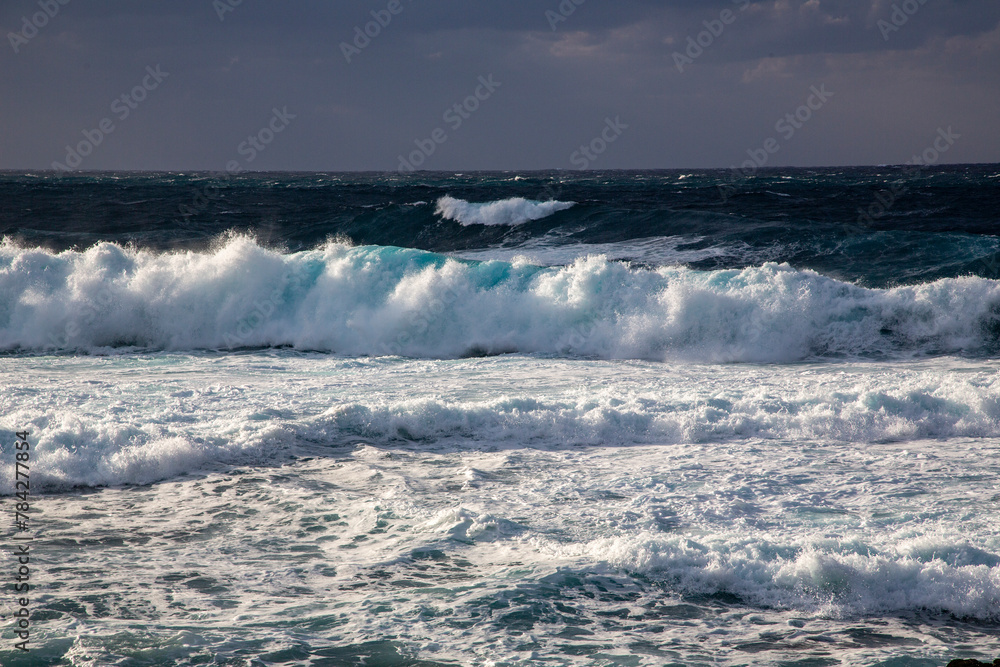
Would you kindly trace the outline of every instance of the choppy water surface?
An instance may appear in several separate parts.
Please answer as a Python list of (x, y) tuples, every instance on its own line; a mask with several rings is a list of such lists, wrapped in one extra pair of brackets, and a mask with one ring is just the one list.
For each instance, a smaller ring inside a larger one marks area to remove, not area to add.
[[(938, 666), (953, 658), (1000, 656), (1000, 285), (994, 272), (997, 170), (986, 167), (930, 169), (910, 178), (892, 210), (859, 227), (857, 209), (900, 174), (875, 170), (782, 171), (731, 185), (722, 173), (413, 175), (265, 175), (225, 180), (202, 175), (2, 175), (0, 263), (0, 488), (12, 518), (15, 431), (30, 430), (33, 544), (32, 652), (15, 652), (12, 628), (0, 634), (2, 665), (907, 665)], [(173, 212), (207, 182), (218, 189), (187, 217)]]

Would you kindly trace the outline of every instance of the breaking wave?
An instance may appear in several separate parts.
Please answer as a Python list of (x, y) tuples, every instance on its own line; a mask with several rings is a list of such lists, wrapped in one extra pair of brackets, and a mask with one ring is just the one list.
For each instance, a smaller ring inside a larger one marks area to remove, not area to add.
[(210, 252), (162, 253), (103, 243), (81, 252), (21, 248), (7, 242), (0, 247), (0, 349), (11, 351), (95, 350), (109, 348), (180, 350), (284, 346), (354, 355), (448, 358), (514, 352), (633, 359), (709, 362), (788, 362), (827, 358), (890, 358), (955, 354), (994, 355), (1000, 336), (1000, 282), (978, 277), (947, 278), (928, 283), (888, 289), (868, 289), (783, 264), (770, 264), (738, 270), (697, 271), (678, 267), (641, 268), (591, 255), (561, 267), (540, 267), (521, 260), (476, 262), (413, 249), (329, 243), (320, 249), (290, 254), (269, 250), (244, 237), (234, 237)]

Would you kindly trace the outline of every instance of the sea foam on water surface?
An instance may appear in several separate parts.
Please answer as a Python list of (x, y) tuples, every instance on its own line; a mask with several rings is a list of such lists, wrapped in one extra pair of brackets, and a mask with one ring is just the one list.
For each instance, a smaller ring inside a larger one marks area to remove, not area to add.
[[(922, 362), (845, 363), (780, 366), (733, 365), (717, 373), (712, 366), (571, 359), (539, 359), (514, 355), (453, 361), (406, 360), (397, 357), (353, 359), (284, 350), (222, 355), (216, 353), (38, 357), (35, 380), (5, 373), (0, 400), (0, 433), (31, 429), (34, 439), (33, 484), (43, 489), (153, 482), (221, 464), (280, 464), (300, 450), (324, 449), (360, 440), (382, 447), (427, 446), (561, 449), (566, 447), (770, 441), (870, 443), (933, 438), (1000, 438), (1000, 389), (995, 362), (939, 359)], [(44, 388), (47, 400), (43, 406), (29, 400)], [(17, 358), (0, 356), (0, 367), (10, 367)], [(494, 373), (504, 381), (488, 381)]]

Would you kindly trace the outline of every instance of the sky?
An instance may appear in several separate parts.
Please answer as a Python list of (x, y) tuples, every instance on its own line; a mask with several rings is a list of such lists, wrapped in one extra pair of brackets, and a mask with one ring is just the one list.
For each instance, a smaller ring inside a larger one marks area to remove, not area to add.
[(0, 125), (0, 169), (241, 170), (411, 170), (698, 168), (739, 166), (749, 159), (762, 166), (818, 166), (900, 164), (917, 158), (942, 163), (1000, 162), (1000, 3), (995, 0), (508, 0), (285, 0), (3, 0), (0, 10)]

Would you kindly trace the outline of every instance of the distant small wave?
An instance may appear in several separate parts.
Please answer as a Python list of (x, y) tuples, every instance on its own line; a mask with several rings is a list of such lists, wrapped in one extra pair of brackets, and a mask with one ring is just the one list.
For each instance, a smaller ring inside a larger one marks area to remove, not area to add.
[(518, 197), (483, 203), (473, 203), (445, 195), (437, 200), (436, 213), (446, 219), (458, 222), (464, 226), (478, 225), (491, 226), (512, 226), (547, 217), (553, 213), (571, 208), (576, 202), (564, 202), (552, 200), (543, 202)]

